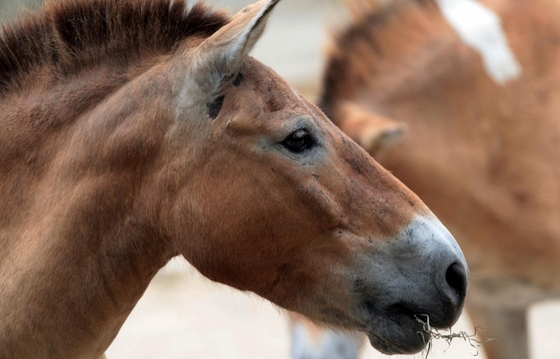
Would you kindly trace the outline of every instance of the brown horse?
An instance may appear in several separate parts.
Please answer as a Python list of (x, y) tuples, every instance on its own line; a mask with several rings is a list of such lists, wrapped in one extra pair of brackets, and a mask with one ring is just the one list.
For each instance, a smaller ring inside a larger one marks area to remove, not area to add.
[(7, 28), (0, 39), (0, 269), (0, 358), (100, 358), (157, 271), (171, 258), (181, 254), (208, 278), (265, 297), (278, 305), (333, 325), (360, 330), (368, 334), (374, 346), (387, 353), (414, 353), (426, 345), (415, 316), (428, 315), (435, 327), (450, 327), (460, 315), (469, 276), (464, 257), (452, 236), (412, 192), (376, 163), (322, 114), (271, 70), (248, 56), (277, 0), (261, 1), (230, 18), (199, 3), (188, 9), (182, 0), (68, 0), (49, 3), (41, 12), (29, 14)]
[[(560, 139), (560, 67), (558, 63), (560, 56), (560, 3), (556, 0), (423, 0), (396, 0), (392, 1), (356, 0), (347, 2), (352, 14), (351, 24), (338, 33), (330, 50), (321, 105), (334, 122), (416, 192), (457, 235), (471, 264), (472, 280), (467, 308), (474, 324), (482, 327), (484, 337), (497, 338), (484, 345), (489, 359), (528, 359), (526, 309), (532, 302), (560, 295), (560, 153), (558, 146)], [(395, 148), (388, 150), (386, 145), (396, 141), (407, 127), (409, 132)], [(347, 341), (349, 349), (356, 347), (353, 341)]]

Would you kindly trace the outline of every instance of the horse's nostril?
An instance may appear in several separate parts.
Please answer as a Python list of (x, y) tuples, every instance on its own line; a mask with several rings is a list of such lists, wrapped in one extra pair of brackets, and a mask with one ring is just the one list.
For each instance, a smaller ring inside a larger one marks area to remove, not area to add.
[(458, 297), (460, 303), (466, 297), (467, 282), (467, 275), (464, 266), (458, 263), (454, 263), (446, 270), (445, 280), (448, 285), (455, 293)]

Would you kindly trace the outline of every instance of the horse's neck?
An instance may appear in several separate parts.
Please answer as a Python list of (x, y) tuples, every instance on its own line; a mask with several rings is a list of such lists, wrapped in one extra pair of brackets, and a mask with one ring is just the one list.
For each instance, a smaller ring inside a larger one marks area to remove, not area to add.
[[(87, 183), (82, 189), (73, 188), (73, 199), (61, 201), (54, 209), (43, 203), (33, 210), (34, 214), (19, 229), (11, 229), (11, 238), (1, 238), (13, 243), (2, 256), (0, 280), (3, 286), (0, 302), (0, 314), (4, 319), (0, 324), (0, 346), (8, 352), (14, 349), (13, 358), (39, 357), (48, 352), (58, 358), (73, 357), (87, 343), (96, 345), (85, 350), (102, 353), (142, 294), (153, 276), (172, 254), (165, 246), (164, 239), (145, 234), (155, 232), (127, 213), (117, 213), (101, 203), (91, 201), (91, 196), (101, 196), (100, 192), (108, 189), (98, 187), (93, 183)], [(19, 343), (34, 342), (33, 346), (18, 349), (10, 347), (10, 342)], [(114, 198), (114, 202), (119, 202), (121, 198)], [(26, 350), (38, 350), (29, 354)], [(106, 193), (115, 197), (117, 193)]]
[[(8, 358), (55, 358), (78, 357), (85, 352), (95, 358), (105, 350), (157, 271), (175, 253), (157, 226), (157, 213), (147, 213), (143, 204), (154, 205), (153, 195), (143, 195), (142, 179), (150, 152), (138, 154), (136, 133), (125, 132), (122, 139), (115, 135), (116, 118), (126, 118), (125, 110), (114, 114), (111, 105), (105, 109), (101, 103), (118, 103), (124, 100), (107, 95), (101, 96), (102, 102), (93, 98), (87, 107), (88, 113), (100, 111), (100, 116), (82, 115), (74, 106), (73, 120), (64, 122), (73, 96), (69, 93), (58, 108), (43, 106), (48, 115), (43, 117), (30, 96), (28, 108), (19, 103), (15, 107), (25, 115), (11, 114), (12, 121), (2, 121), (0, 137), (11, 135), (10, 142), (0, 141), (0, 203), (9, 204), (0, 209), (0, 281), (2, 288), (0, 301), (0, 346)], [(129, 129), (156, 136), (158, 131), (138, 125)], [(21, 348), (21, 342), (33, 344)]]
[[(127, 214), (110, 212), (105, 215), (100, 213), (110, 210), (102, 205), (95, 209), (92, 202), (88, 203), (87, 197), (99, 195), (88, 189), (83, 189), (83, 197), (74, 201), (66, 201), (55, 208), (34, 216), (19, 231), (15, 230), (11, 233), (14, 238), (1, 240), (12, 240), (13, 244), (3, 256), (0, 273), (0, 281), (3, 285), (0, 301), (0, 314), (3, 319), (0, 324), (0, 345), (9, 357), (21, 358), (44, 357), (44, 353), (53, 358), (80, 357), (78, 353), (91, 353), (95, 359), (105, 350), (157, 271), (173, 254), (165, 247), (164, 239), (146, 235), (152, 231)], [(18, 343), (35, 343), (31, 346), (18, 347)]]

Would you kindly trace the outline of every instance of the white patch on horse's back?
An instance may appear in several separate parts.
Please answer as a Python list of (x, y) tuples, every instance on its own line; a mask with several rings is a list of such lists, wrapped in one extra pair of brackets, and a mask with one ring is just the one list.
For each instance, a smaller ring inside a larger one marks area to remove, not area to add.
[(515, 56), (509, 46), (507, 37), (501, 25), (501, 21), (498, 15), (477, 1), (473, 0), (436, 0), (444, 16), (456, 31), (463, 41), (477, 50), (482, 56), (485, 68), (491, 77), (499, 84), (503, 84), (520, 76), (522, 69)]

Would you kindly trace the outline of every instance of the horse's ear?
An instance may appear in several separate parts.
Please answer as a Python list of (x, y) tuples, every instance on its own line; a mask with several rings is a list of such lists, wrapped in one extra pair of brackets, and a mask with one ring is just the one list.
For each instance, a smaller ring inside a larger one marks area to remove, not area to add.
[(223, 79), (236, 73), (240, 69), (241, 65), (263, 33), (267, 23), (268, 17), (271, 11), (280, 0), (262, 0), (254, 4), (246, 7), (233, 17), (230, 23), (229, 23), (203, 42), (199, 47), (196, 62), (196, 69), (198, 74), (199, 84), (202, 85), (201, 80), (205, 85), (209, 86), (208, 90), (215, 89), (220, 85)]
[(399, 142), (407, 131), (408, 127), (406, 123), (397, 121), (372, 112), (368, 111), (353, 103), (347, 102), (341, 106), (337, 112), (337, 123), (340, 128), (344, 132), (374, 157), (378, 156), (386, 150), (391, 148)]

